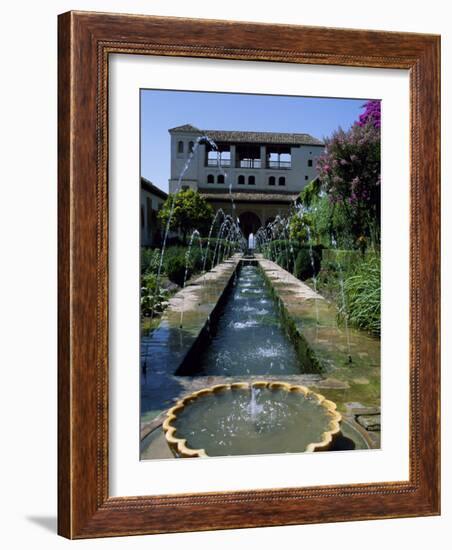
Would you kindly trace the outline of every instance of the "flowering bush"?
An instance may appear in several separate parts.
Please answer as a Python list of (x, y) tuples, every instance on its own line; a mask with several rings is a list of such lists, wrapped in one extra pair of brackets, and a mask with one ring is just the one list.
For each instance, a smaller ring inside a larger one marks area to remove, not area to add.
[(319, 159), (318, 164), (319, 178), (331, 204), (342, 204), (351, 231), (357, 243), (369, 239), (375, 245), (379, 243), (380, 237), (380, 212), (381, 208), (380, 183), (380, 102), (371, 101), (365, 104), (365, 111), (357, 122), (347, 132), (341, 129), (337, 130), (326, 142), (325, 152)]
[(381, 104), (380, 100), (371, 100), (364, 104), (365, 111), (360, 115), (359, 120), (356, 124), (359, 126), (364, 126), (367, 124), (372, 124), (376, 128), (381, 128)]

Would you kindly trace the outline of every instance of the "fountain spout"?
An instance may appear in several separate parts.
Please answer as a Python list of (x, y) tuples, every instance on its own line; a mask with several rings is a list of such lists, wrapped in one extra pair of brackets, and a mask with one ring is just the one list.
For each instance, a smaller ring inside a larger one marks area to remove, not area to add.
[(256, 387), (252, 385), (251, 388), (251, 395), (249, 407), (249, 412), (252, 420), (255, 421), (260, 413), (263, 409), (263, 405), (257, 403), (257, 389)]
[(248, 253), (250, 256), (254, 256), (255, 242), (255, 238), (253, 233), (250, 233), (248, 239)]

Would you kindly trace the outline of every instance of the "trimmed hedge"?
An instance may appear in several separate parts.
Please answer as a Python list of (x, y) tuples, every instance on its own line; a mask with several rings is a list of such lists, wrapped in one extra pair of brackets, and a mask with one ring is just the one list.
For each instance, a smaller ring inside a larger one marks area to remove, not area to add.
[(280, 266), (294, 274), (298, 278), (302, 280), (308, 279), (319, 273), (321, 265), (321, 260), (323, 245), (312, 245), (312, 251), (314, 266), (314, 272), (312, 266), (310, 248), (308, 244), (301, 244), (297, 241), (281, 240), (275, 240), (268, 245), (265, 251), (265, 256), (277, 262)]
[[(167, 276), (170, 281), (182, 287), (184, 283), (185, 274), (186, 270), (186, 262), (185, 255), (173, 255), (165, 260), (165, 271)], [(191, 277), (192, 271), (193, 271), (190, 263), (187, 268), (187, 278)]]
[[(201, 242), (203, 249), (201, 253), (199, 241), (194, 240), (188, 261), (187, 281), (193, 274), (202, 272), (204, 267), (208, 271), (211, 269), (215, 251), (216, 249), (216, 255), (215, 259), (216, 263), (222, 259), (225, 252), (233, 252), (232, 247), (228, 247), (228, 242), (224, 239), (211, 239), (207, 249), (207, 239), (202, 239)], [(180, 245), (172, 245), (166, 247), (163, 260), (161, 275), (165, 274), (170, 281), (182, 286), (184, 281), (187, 258), (188, 247)], [(141, 265), (140, 267), (142, 275), (157, 274), (159, 267), (161, 255), (161, 250), (141, 247)]]
[[(312, 253), (313, 257), (311, 261), (311, 253), (309, 248), (303, 248), (298, 252), (295, 263), (294, 271), (294, 275), (301, 280), (305, 280), (311, 278), (319, 273), (321, 264), (320, 256), (318, 251), (313, 246)], [(314, 271), (313, 268), (312, 263), (314, 263)]]

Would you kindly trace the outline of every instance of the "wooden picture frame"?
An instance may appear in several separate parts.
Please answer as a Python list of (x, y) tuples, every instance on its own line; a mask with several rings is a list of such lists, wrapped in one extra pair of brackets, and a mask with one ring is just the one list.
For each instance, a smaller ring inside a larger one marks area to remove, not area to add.
[[(437, 515), (440, 509), (439, 337), (440, 293), (440, 122), (440, 37), (431, 35), (355, 30), (81, 12), (70, 12), (59, 16), (58, 195), (59, 229), (58, 412), (58, 533), (69, 538), (80, 538), (403, 517)], [(279, 489), (135, 497), (109, 497), (108, 484), (108, 107), (107, 103), (109, 54), (176, 56), (361, 67), (407, 69), (410, 74), (411, 140), (410, 159), (410, 434), (409, 481)]]

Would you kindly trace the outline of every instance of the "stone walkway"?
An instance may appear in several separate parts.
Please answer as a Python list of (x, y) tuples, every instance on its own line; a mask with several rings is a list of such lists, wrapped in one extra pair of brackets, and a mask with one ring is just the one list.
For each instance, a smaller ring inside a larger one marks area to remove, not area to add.
[(258, 256), (259, 262), (287, 314), (294, 322), (297, 329), (313, 353), (321, 368), (322, 378), (309, 387), (336, 403), (340, 412), (354, 423), (365, 429), (373, 446), (379, 446), (380, 429), (380, 363), (381, 359), (380, 340), (362, 331), (350, 328), (348, 338), (344, 327), (338, 327), (336, 307), (299, 280), (273, 262)]

